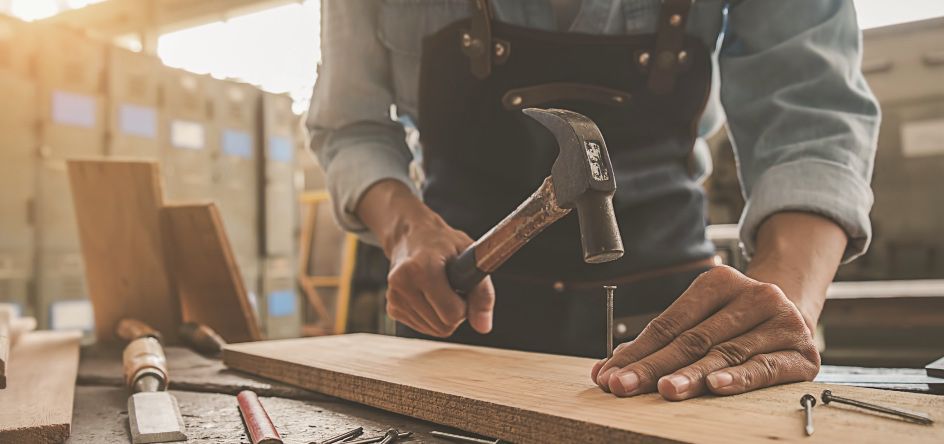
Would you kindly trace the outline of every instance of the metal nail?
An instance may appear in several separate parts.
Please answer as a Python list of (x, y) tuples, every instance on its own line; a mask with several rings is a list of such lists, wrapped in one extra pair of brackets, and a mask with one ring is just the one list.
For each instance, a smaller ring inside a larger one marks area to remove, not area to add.
[[(362, 439), (354, 441), (348, 441), (344, 444), (371, 444), (378, 443), (384, 440), (388, 435), (384, 435), (382, 436), (378, 436), (367, 438)], [(409, 437), (413, 434), (411, 432), (398, 433), (398, 439), (404, 439)]]
[(804, 409), (805, 413), (805, 432), (807, 436), (811, 436), (814, 432), (813, 419), (813, 408), (816, 404), (816, 399), (813, 395), (809, 394), (804, 394), (801, 398), (800, 402)]
[(869, 410), (897, 416), (917, 423), (928, 425), (932, 424), (933, 420), (928, 417), (887, 407), (833, 395), (830, 390), (824, 390), (820, 396), (824, 404), (828, 404), (831, 402), (835, 402), (854, 406)]
[(399, 437), (399, 432), (395, 429), (389, 429), (386, 433), (383, 438), (380, 442), (380, 444), (390, 444), (395, 442)]
[(606, 345), (607, 357), (608, 359), (612, 357), (614, 348), (613, 343), (613, 322), (614, 292), (617, 287), (615, 286), (604, 286), (606, 293)]
[(500, 444), (500, 438), (493, 441), (483, 439), (460, 435), (437, 431), (432, 431), (431, 434), (433, 436), (450, 440), (478, 444)]
[(357, 437), (363, 434), (363, 427), (359, 427), (319, 442), (316, 441), (308, 444), (333, 444)]

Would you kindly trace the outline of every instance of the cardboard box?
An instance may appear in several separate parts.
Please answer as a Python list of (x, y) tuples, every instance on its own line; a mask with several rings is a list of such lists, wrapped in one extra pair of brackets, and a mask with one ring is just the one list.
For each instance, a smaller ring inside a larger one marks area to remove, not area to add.
[(105, 44), (88, 37), (82, 32), (69, 28), (37, 24), (31, 24), (37, 37), (37, 44), (35, 76), (38, 82), (43, 86), (96, 96), (103, 94), (103, 83), (105, 67)]
[(258, 306), (261, 321), (267, 339), (290, 338), (300, 336), (303, 313), (302, 306), (296, 288), (294, 260), (287, 257), (273, 257), (264, 259), (262, 282), (262, 294)]
[(108, 51), (106, 78), (107, 113), (107, 154), (111, 156), (159, 160), (160, 154), (159, 130), (160, 126), (161, 63), (159, 59), (146, 54), (133, 52), (113, 46)]
[(287, 255), (294, 255), (298, 216), (297, 212), (294, 157), (296, 148), (295, 124), (296, 118), (291, 109), (292, 101), (288, 96), (262, 93), (262, 109), (260, 143), (263, 162), (263, 191), (262, 195), (264, 212), (263, 225), (263, 252), (268, 256)]
[(162, 122), (160, 138), (162, 171), (165, 179), (166, 193), (170, 199), (179, 200), (210, 199), (214, 198), (213, 181), (213, 160), (216, 150), (214, 144), (215, 140), (210, 133), (211, 94), (207, 89), (208, 77), (170, 68), (162, 68)]
[(0, 13), (0, 70), (12, 72), (27, 77), (31, 76), (35, 46), (35, 37), (30, 24)]

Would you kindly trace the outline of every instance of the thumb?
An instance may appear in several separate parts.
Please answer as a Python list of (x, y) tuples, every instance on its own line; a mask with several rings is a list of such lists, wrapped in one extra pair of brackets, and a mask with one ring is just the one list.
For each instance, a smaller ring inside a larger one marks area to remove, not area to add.
[(495, 300), (495, 291), (492, 283), (490, 277), (486, 277), (468, 294), (467, 303), (467, 318), (472, 328), (479, 333), (484, 334), (489, 333), (492, 329), (493, 315)]

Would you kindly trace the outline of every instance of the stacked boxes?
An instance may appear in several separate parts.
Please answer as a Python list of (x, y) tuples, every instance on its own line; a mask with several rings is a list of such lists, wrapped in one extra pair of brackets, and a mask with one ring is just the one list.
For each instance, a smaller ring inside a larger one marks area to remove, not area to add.
[(248, 291), (254, 293), (258, 291), (259, 267), (258, 263), (260, 215), (259, 211), (257, 130), (259, 115), (259, 90), (247, 84), (219, 80), (212, 82), (213, 99), (212, 132), (218, 152), (214, 162), (215, 200), (220, 210), (227, 233)]
[(172, 68), (162, 68), (162, 99), (160, 138), (160, 150), (161, 166), (165, 183), (165, 194), (169, 200), (210, 200), (213, 196), (213, 164), (214, 148), (211, 143), (208, 128), (211, 108), (210, 101), (211, 93), (207, 88), (209, 81), (207, 77)]
[(108, 137), (107, 152), (110, 156), (158, 160), (160, 155), (159, 132), (160, 125), (158, 109), (160, 103), (161, 65), (158, 59), (142, 53), (137, 53), (112, 46), (108, 51), (106, 82), (106, 93), (108, 98), (107, 115), (107, 133)]
[(84, 275), (76, 223), (66, 168), (66, 159), (99, 157), (104, 154), (105, 129), (103, 88), (105, 61), (105, 46), (69, 29), (42, 27), (37, 29), (36, 76), (39, 87), (40, 133), (40, 157), (37, 174), (38, 194), (36, 207), (38, 231), (37, 235), (38, 275), (38, 315), (41, 325), (51, 328), (72, 328), (91, 329), (90, 305), (85, 298)]
[(31, 209), (35, 198), (35, 172), (34, 167), (37, 145), (37, 125), (38, 115), (35, 83), (28, 77), (30, 73), (32, 43), (31, 34), (23, 23), (0, 16), (0, 95), (5, 103), (0, 109), (0, 191), (0, 302), (13, 303), (24, 313), (30, 313), (29, 292), (33, 266), (34, 234)]
[(298, 336), (302, 319), (295, 281), (295, 244), (297, 225), (294, 157), (295, 149), (295, 117), (291, 109), (292, 101), (288, 96), (263, 93), (261, 97), (261, 128), (259, 132), (262, 163), (262, 178), (261, 191), (264, 214), (262, 230), (262, 249), (264, 256), (262, 287), (263, 302), (259, 304), (263, 324), (269, 337), (281, 337)]

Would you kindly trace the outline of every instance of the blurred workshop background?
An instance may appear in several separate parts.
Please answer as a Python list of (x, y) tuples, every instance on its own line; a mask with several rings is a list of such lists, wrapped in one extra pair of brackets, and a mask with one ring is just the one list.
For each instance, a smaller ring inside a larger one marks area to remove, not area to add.
[[(131, 158), (159, 160), (167, 196), (173, 201), (212, 200), (218, 204), (241, 274), (266, 336), (276, 338), (358, 331), (391, 332), (393, 327), (382, 308), (387, 263), (377, 250), (360, 244), (335, 226), (317, 162), (309, 152), (303, 123), (320, 59), (318, 0), (0, 0), (0, 302), (14, 302), (22, 313), (38, 317), (41, 328), (92, 330), (93, 312), (87, 297), (81, 251), (65, 166), (65, 158)], [(885, 110), (875, 171), (874, 241), (868, 255), (841, 269), (818, 327), (825, 364), (919, 367), (940, 356), (944, 332), (944, 22), (944, 2), (937, 0), (856, 0), (865, 46), (863, 71)], [(710, 234), (727, 263), (743, 268), (735, 225), (743, 207), (732, 151), (723, 130), (708, 141), (714, 153), (714, 173), (708, 182)]]

